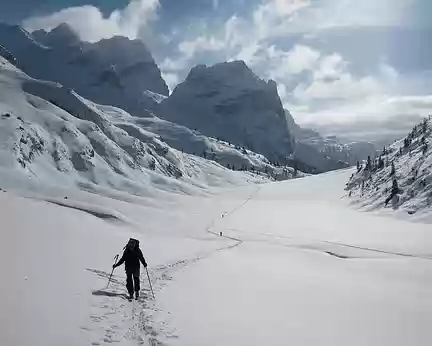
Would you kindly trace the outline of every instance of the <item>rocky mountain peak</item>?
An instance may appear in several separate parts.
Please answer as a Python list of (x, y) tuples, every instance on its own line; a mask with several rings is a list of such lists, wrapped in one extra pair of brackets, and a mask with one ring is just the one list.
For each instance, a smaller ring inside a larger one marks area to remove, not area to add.
[(230, 142), (256, 151), (275, 161), (283, 161), (293, 151), (293, 143), (288, 127), (282, 104), (277, 92), (276, 84), (260, 79), (242, 60), (217, 64), (209, 67), (203, 65), (199, 65), (193, 68), (184, 82), (178, 85), (170, 97), (162, 103), (162, 115), (170, 120), (200, 131), (204, 134), (226, 140)]

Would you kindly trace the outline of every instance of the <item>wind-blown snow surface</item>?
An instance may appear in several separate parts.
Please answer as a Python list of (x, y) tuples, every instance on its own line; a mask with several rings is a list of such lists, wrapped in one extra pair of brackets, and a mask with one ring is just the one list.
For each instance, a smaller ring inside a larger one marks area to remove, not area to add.
[[(181, 195), (155, 192), (154, 197), (142, 198), (130, 196), (129, 201), (121, 201), (74, 190), (41, 190), (30, 198), (19, 197), (9, 192), (0, 192), (0, 259), (3, 264), (0, 288), (0, 344), (9, 346), (100, 345), (108, 343), (123, 345), (345, 345), (429, 345), (432, 335), (430, 328), (432, 321), (432, 234), (429, 226), (350, 210), (345, 198), (341, 199), (344, 185), (352, 171), (343, 171), (283, 182), (248, 186), (222, 191), (211, 196)], [(110, 289), (106, 286), (114, 256), (131, 236), (140, 238), (157, 298), (151, 299), (146, 276), (142, 276), (142, 300), (131, 302), (124, 300), (124, 273), (117, 268)], [(69, 199), (55, 198), (67, 194)]]

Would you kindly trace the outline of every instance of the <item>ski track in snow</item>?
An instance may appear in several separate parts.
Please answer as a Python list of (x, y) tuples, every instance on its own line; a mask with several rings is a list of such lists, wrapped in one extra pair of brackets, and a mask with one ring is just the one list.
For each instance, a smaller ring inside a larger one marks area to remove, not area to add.
[[(266, 241), (262, 239), (248, 240), (228, 237), (226, 238), (242, 241), (253, 241), (266, 242), (275, 245), (281, 245), (292, 248), (322, 252), (332, 256), (344, 259), (355, 259), (396, 256), (401, 257), (408, 257), (421, 259), (432, 260), (432, 255), (425, 255), (388, 251), (380, 249), (358, 246), (336, 242), (322, 240), (279, 235), (267, 233), (253, 233), (254, 236), (263, 236), (272, 239), (278, 239), (278, 243), (271, 243), (270, 241)], [(356, 255), (349, 255), (343, 254), (345, 247), (354, 250), (359, 250)], [(283, 240), (297, 242), (301, 242), (301, 245), (291, 244), (281, 244), (279, 240)], [(230, 229), (230, 231), (242, 233), (248, 231), (240, 229)], [(330, 250), (325, 247), (329, 245), (335, 247)], [(368, 252), (367, 256), (364, 255)]]
[[(170, 328), (165, 321), (157, 321), (153, 319), (153, 314), (159, 310), (151, 294), (145, 273), (141, 282), (141, 296), (138, 301), (128, 302), (124, 281), (113, 275), (110, 282), (111, 288), (92, 291), (93, 296), (100, 298), (92, 304), (90, 316), (90, 326), (83, 326), (82, 330), (92, 334), (92, 345), (96, 346), (104, 343), (131, 344), (158, 346), (166, 345), (166, 340), (177, 338), (176, 332)], [(224, 213), (218, 218), (213, 219), (211, 223), (206, 227), (205, 231), (220, 238), (235, 242), (192, 258), (184, 259), (154, 268), (149, 270), (155, 294), (166, 286), (172, 280), (172, 276), (177, 272), (199, 261), (211, 257), (219, 252), (232, 249), (241, 245), (243, 240), (231, 236), (221, 235), (213, 230), (220, 221), (227, 219), (246, 205), (261, 190), (259, 185), (246, 200), (229, 211)], [(110, 273), (94, 269), (86, 269), (91, 273), (105, 279), (110, 278)], [(85, 212), (89, 211), (67, 205), (61, 206), (70, 207)], [(128, 326), (126, 333), (124, 326)], [(47, 201), (57, 204), (57, 202)]]
[[(148, 284), (145, 273), (142, 280), (141, 296), (138, 301), (128, 302), (123, 279), (113, 276), (111, 280), (111, 290), (104, 289), (93, 291), (93, 296), (103, 299), (93, 303), (90, 319), (92, 327), (82, 327), (85, 331), (93, 333), (96, 341), (92, 341), (92, 345), (100, 345), (104, 343), (131, 344), (158, 346), (166, 345), (169, 340), (178, 338), (176, 331), (171, 328), (166, 321), (157, 320), (153, 318), (154, 314), (159, 311), (156, 303), (153, 299)], [(427, 259), (432, 260), (432, 256), (394, 252), (328, 241), (285, 236), (266, 233), (253, 233), (253, 237), (260, 236), (278, 240), (274, 242), (263, 239), (248, 239), (224, 234), (225, 232), (238, 233), (247, 232), (246, 230), (227, 228), (222, 228), (222, 235), (214, 230), (220, 222), (226, 220), (248, 204), (257, 194), (261, 190), (259, 185), (244, 202), (236, 206), (231, 210), (212, 220), (205, 230), (209, 234), (234, 242), (222, 247), (207, 252), (195, 257), (183, 259), (150, 269), (150, 276), (156, 294), (171, 282), (176, 273), (200, 261), (208, 258), (220, 252), (233, 249), (241, 245), (245, 242), (265, 242), (277, 246), (283, 246), (294, 249), (310, 251), (317, 251), (341, 260), (404, 257)], [(99, 270), (88, 269), (88, 271), (105, 279), (109, 278), (110, 274)], [(280, 241), (287, 240), (291, 242), (301, 242), (301, 244), (284, 244)], [(129, 325), (125, 332), (124, 325)]]

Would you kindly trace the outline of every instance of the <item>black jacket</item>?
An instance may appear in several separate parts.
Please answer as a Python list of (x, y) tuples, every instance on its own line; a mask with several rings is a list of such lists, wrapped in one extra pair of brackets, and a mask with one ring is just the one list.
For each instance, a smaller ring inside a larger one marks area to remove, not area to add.
[(140, 268), (140, 260), (144, 267), (147, 267), (147, 264), (143, 256), (142, 252), (140, 248), (136, 248), (132, 250), (130, 250), (126, 248), (120, 261), (116, 264), (116, 268), (124, 263), (125, 263), (125, 270), (128, 271), (134, 271)]

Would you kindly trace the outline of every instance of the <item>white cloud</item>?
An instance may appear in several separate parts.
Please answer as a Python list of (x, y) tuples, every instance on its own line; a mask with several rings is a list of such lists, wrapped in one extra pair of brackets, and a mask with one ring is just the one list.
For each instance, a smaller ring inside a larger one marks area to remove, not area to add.
[(286, 97), (287, 94), (287, 90), (285, 85), (283, 84), (277, 84), (277, 87), (278, 93), (281, 99)]
[(399, 80), (400, 76), (398, 72), (398, 71), (388, 64), (382, 63), (380, 66), (380, 72), (382, 77), (390, 84), (396, 84)]
[(271, 66), (268, 74), (272, 79), (279, 80), (290, 77), (292, 75), (298, 74), (304, 71), (309, 71), (314, 69), (319, 60), (321, 54), (316, 50), (304, 45), (297, 44), (289, 51), (278, 50), (274, 45), (269, 47), (267, 51), (267, 57)]
[(343, 60), (342, 56), (336, 53), (332, 54), (324, 57), (320, 62), (319, 67), (314, 73), (314, 79), (319, 80), (330, 79), (334, 79), (339, 77), (343, 74), (347, 67), (347, 63)]
[(318, 60), (320, 56), (319, 52), (307, 46), (301, 45), (296, 45), (289, 53), (287, 57), (287, 64), (291, 72), (295, 74), (306, 70), (310, 70), (314, 67)]
[(373, 141), (378, 140), (384, 141), (397, 139), (407, 134), (408, 130), (415, 124), (421, 121), (422, 118), (428, 116), (432, 107), (432, 95), (418, 96), (392, 96), (379, 95), (360, 102), (340, 105), (329, 109), (325, 109), (312, 112), (308, 109), (297, 108), (294, 116), (297, 122), (303, 126), (313, 128), (325, 135), (336, 135), (340, 138), (351, 140), (369, 140)]
[(347, 125), (351, 125), (357, 122), (382, 123), (401, 115), (410, 116), (415, 115), (418, 119), (429, 114), (432, 107), (432, 95), (422, 96), (385, 96), (379, 95), (360, 102), (349, 104), (343, 104), (339, 106), (333, 107), (312, 112), (308, 110), (304, 112), (299, 111), (296, 118), (299, 123), (306, 126), (316, 126), (321, 127), (326, 126)]
[(354, 0), (325, 0), (322, 7), (315, 13), (315, 19), (321, 28), (332, 27), (355, 26), (390, 26), (399, 25), (403, 22), (408, 10), (416, 0), (364, 0), (360, 1)]
[(141, 30), (143, 30), (154, 17), (159, 6), (159, 0), (133, 0), (124, 8), (113, 11), (109, 16), (104, 17), (100, 10), (93, 6), (87, 5), (79, 7), (70, 7), (49, 15), (30, 18), (24, 21), (23, 25), (27, 30), (32, 31), (42, 29), (49, 31), (62, 23), (67, 23), (75, 30), (82, 40), (92, 42), (99, 41), (100, 39), (107, 38), (117, 35), (125, 36), (133, 39), (137, 38)]
[(343, 73), (336, 78), (331, 80), (326, 80), (322, 79), (314, 80), (309, 86), (299, 85), (294, 92), (294, 96), (300, 100), (307, 102), (310, 101), (333, 100), (339, 100), (344, 101), (353, 100), (355, 101), (366, 98), (375, 94), (380, 94), (384, 91), (378, 80), (369, 76), (361, 78), (356, 78), (348, 73)]
[(170, 93), (172, 92), (175, 87), (179, 82), (179, 78), (178, 74), (174, 73), (162, 73), (162, 76), (166, 83), (169, 89)]
[[(194, 24), (195, 32), (199, 32), (199, 35), (190, 34), (190, 30), (184, 39), (178, 43), (177, 48), (178, 55), (174, 58), (164, 59), (160, 68), (167, 73), (184, 73), (183, 70), (198, 63), (209, 63), (199, 59), (205, 53), (210, 53), (222, 60), (230, 61), (235, 60), (243, 60), (252, 68), (256, 67), (260, 72), (262, 64), (272, 64), (268, 59), (278, 60), (280, 68), (276, 68), (276, 63), (273, 69), (274, 74), (271, 78), (282, 77), (288, 73), (297, 73), (304, 69), (309, 68), (319, 53), (305, 46), (298, 46), (290, 55), (278, 50), (274, 47), (270, 49), (267, 40), (273, 36), (270, 29), (276, 25), (281, 25), (287, 21), (299, 11), (310, 5), (309, 0), (263, 0), (253, 12), (251, 18), (234, 15), (229, 18), (217, 29), (202, 23)], [(289, 71), (283, 71), (285, 62), (287, 62)]]
[(184, 57), (188, 59), (192, 57), (199, 52), (212, 51), (216, 51), (221, 49), (225, 47), (224, 41), (218, 39), (212, 36), (210, 37), (203, 36), (199, 36), (192, 40), (187, 40), (180, 43), (178, 47), (180, 53), (184, 55)]
[[(318, 66), (312, 73), (312, 79), (310, 83), (302, 82), (295, 89), (293, 94), (298, 100), (303, 102), (330, 101), (335, 101), (356, 102), (371, 96), (385, 93), (386, 89), (385, 80), (378, 77), (367, 76), (357, 77), (353, 76), (348, 69), (348, 64), (341, 55), (335, 53), (322, 57), (317, 65)], [(386, 75), (390, 74), (395, 75), (396, 71), (386, 64), (385, 69)]]
[(259, 39), (263, 39), (279, 35), (288, 32), (292, 30), (292, 22), (299, 11), (308, 7), (312, 4), (310, 0), (263, 0), (253, 13), (252, 18), (253, 26), (256, 32), (255, 34)]
[(182, 59), (184, 60), (178, 59), (174, 60), (168, 57), (164, 59), (160, 65), (160, 66), (163, 70), (172, 71), (178, 71), (182, 70), (187, 67), (187, 59)]
[(205, 52), (214, 52), (220, 50), (224, 47), (224, 42), (213, 37), (200, 36), (192, 40), (187, 40), (183, 41), (178, 44), (178, 50), (180, 54), (175, 58), (167, 57), (159, 64), (164, 76), (166, 76), (169, 80), (166, 81), (171, 91), (179, 81), (179, 74), (187, 69), (191, 64), (191, 60), (195, 58), (197, 54)]
[(239, 49), (241, 50), (232, 58), (228, 60), (242, 60), (251, 67), (253, 67), (264, 59), (263, 58), (259, 53), (262, 51), (262, 48), (258, 42), (254, 41), (246, 45), (245, 45)]
[(226, 20), (223, 26), (223, 30), (222, 35), (223, 39), (227, 46), (227, 47), (231, 48), (241, 46), (250, 41), (255, 41), (254, 35), (247, 36), (248, 28), (249, 23), (245, 20), (235, 15)]
[(393, 139), (403, 135), (415, 123), (428, 113), (432, 106), (432, 96), (404, 96), (398, 95), (397, 86), (403, 84), (403, 80), (395, 69), (387, 64), (381, 63), (376, 74), (367, 76), (356, 76), (349, 71), (349, 64), (340, 54), (334, 53), (329, 55), (321, 56), (314, 64), (315, 68), (308, 71), (310, 78), (305, 78), (297, 85), (292, 93), (281, 93), (281, 97), (287, 96), (285, 103), (291, 111), (297, 122), (306, 127), (312, 127), (327, 135), (333, 134), (347, 138), (361, 140), (371, 140), (382, 137)]

